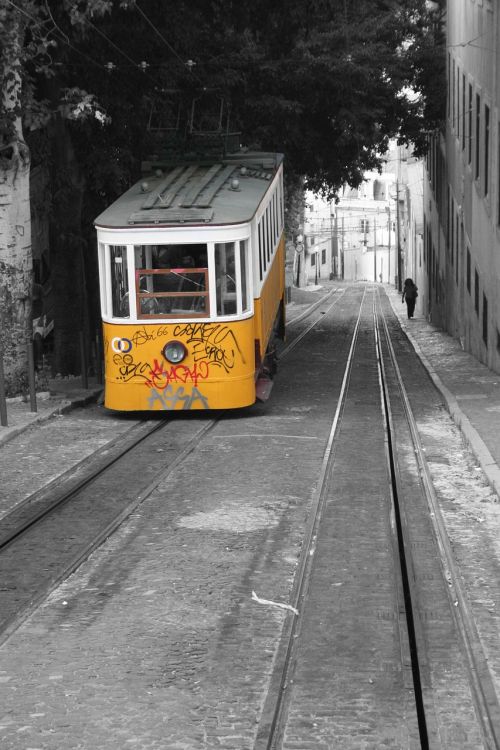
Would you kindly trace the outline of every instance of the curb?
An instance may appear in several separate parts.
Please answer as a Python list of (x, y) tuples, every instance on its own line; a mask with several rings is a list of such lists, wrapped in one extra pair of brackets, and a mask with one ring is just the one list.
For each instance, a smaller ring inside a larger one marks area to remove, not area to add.
[(7, 433), (0, 435), (0, 447), (15, 438), (34, 425), (47, 421), (55, 415), (60, 414), (65, 414), (75, 409), (97, 401), (104, 388), (100, 387), (87, 395), (72, 399), (64, 399), (43, 413), (38, 414), (24, 424), (17, 426), (7, 427)]
[[(422, 351), (409, 330), (403, 329), (419, 358), (426, 369), (435, 385), (441, 393), (445, 402), (447, 409), (455, 424), (460, 429), (467, 444), (471, 449), (485, 474), (492, 489), (500, 496), (500, 469), (483, 440), (466, 415), (461, 409), (456, 398), (444, 384)], [(392, 298), (388, 295), (394, 312), (400, 322), (400, 318), (394, 306)]]

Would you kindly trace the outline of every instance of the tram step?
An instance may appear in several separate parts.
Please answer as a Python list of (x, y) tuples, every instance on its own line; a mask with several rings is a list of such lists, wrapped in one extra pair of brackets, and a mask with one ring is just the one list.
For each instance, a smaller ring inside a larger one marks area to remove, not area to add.
[(264, 402), (269, 398), (273, 385), (273, 381), (266, 377), (259, 377), (256, 382), (256, 396), (257, 400)]

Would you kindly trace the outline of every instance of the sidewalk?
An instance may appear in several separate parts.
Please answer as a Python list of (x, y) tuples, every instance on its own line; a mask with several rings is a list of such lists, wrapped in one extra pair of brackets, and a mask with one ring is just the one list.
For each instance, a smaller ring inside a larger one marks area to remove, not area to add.
[(37, 394), (36, 403), (37, 411), (31, 411), (29, 395), (25, 401), (20, 397), (12, 399), (7, 399), (7, 426), (0, 425), (0, 447), (4, 444), (18, 435), (32, 425), (49, 419), (55, 414), (62, 414), (72, 409), (98, 400), (104, 387), (98, 384), (95, 378), (89, 378), (88, 389), (83, 388), (81, 377), (74, 377), (66, 379), (54, 379), (49, 381), (49, 390)]
[(500, 374), (495, 373), (462, 349), (459, 342), (440, 329), (431, 325), (420, 315), (417, 307), (414, 319), (408, 320), (405, 306), (401, 301), (401, 293), (389, 286), (385, 286), (385, 290), (404, 330), (435, 384), (442, 394), (450, 414), (476, 457), (490, 484), (497, 494), (500, 494)]

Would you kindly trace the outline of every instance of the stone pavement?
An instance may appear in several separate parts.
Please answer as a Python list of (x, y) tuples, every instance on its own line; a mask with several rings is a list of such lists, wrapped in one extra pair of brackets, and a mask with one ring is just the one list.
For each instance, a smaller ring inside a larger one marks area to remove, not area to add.
[[(181, 470), (168, 478), (146, 504), (97, 551), (86, 567), (59, 588), (3, 649), (0, 682), (5, 697), (0, 715), (0, 745), (7, 750), (67, 750), (88, 749), (188, 750), (217, 747), (242, 750), (250, 746), (243, 741), (260, 704), (259, 682), (266, 675), (284, 613), (253, 605), (250, 595), (252, 589), (267, 600), (286, 601), (302, 535), (304, 506), (299, 500), (309, 492), (317, 473), (310, 452), (301, 447), (308, 434), (297, 435), (292, 413), (281, 417), (225, 421), (200, 455), (192, 453), (184, 470), (192, 479), (188, 494)], [(500, 404), (496, 388), (499, 377), (461, 351), (460, 345), (419, 317), (407, 322), (399, 293), (387, 286), (386, 290), (401, 321), (427, 366), (474, 450), (486, 450), (484, 470), (492, 478), (499, 460), (493, 407)], [(51, 383), (53, 394), (47, 403), (40, 398), (38, 415), (29, 413), (29, 404), (10, 404), (12, 421), (10, 429), (22, 430), (40, 419), (98, 397), (101, 389), (95, 382), (85, 391), (79, 379)], [(322, 290), (300, 290), (289, 305), (289, 319), (300, 317), (307, 305), (341, 284), (328, 281)], [(462, 504), (455, 515), (484, 548), (479, 534), (488, 524), (472, 524), (470, 514), (460, 514)], [(272, 442), (280, 446), (279, 465), (267, 474), (261, 471)], [(478, 566), (475, 547), (471, 576), (497, 575), (490, 557)], [(239, 497), (224, 492), (222, 479), (238, 471)], [(267, 531), (282, 524), (287, 545), (284, 554)], [(245, 690), (233, 691), (232, 674), (245, 674)], [(54, 420), (54, 433), (63, 443), (62, 420)], [(492, 616), (492, 644), (498, 644), (498, 622)], [(290, 437), (290, 448), (283, 449), (283, 433)], [(250, 458), (242, 465), (239, 457), (244, 448)], [(480, 406), (485, 406), (485, 429), (482, 425)], [(112, 422), (100, 409), (102, 422)], [(484, 585), (484, 599), (493, 590)], [(0, 447), (0, 464), (6, 458)], [(454, 747), (471, 747), (464, 742)]]
[(18, 435), (31, 426), (49, 419), (55, 414), (61, 414), (99, 399), (103, 390), (103, 386), (97, 383), (95, 378), (88, 378), (88, 387), (84, 388), (80, 377), (72, 377), (68, 378), (57, 378), (49, 381), (49, 390), (36, 394), (36, 411), (32, 411), (29, 395), (25, 397), (19, 397), (7, 399), (7, 426), (0, 425), (0, 447), (4, 444)]
[[(460, 343), (441, 330), (429, 324), (422, 316), (417, 306), (415, 319), (408, 320), (406, 316), (406, 306), (401, 304), (401, 294), (390, 285), (383, 286), (404, 329), (437, 387), (441, 392), (451, 415), (476, 457), (494, 490), (500, 495), (500, 375), (492, 371), (461, 349)], [(7, 407), (8, 427), (0, 426), (0, 446), (36, 422), (46, 420), (56, 413), (63, 413), (71, 409), (99, 399), (103, 388), (90, 377), (87, 389), (83, 388), (81, 378), (53, 379), (49, 382), (50, 391), (37, 396), (37, 412), (31, 412), (29, 400), (9, 400)], [(293, 320), (309, 305), (320, 299), (334, 287), (343, 287), (347, 282), (328, 281), (323, 286), (291, 290), (291, 301), (287, 308), (288, 319)]]

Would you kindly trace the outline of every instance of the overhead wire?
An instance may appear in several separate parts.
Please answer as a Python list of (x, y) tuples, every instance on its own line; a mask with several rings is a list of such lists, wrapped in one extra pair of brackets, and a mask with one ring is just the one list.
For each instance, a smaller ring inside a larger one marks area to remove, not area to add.
[[(146, 67), (150, 67), (148, 63), (143, 63), (141, 68), (141, 64), (135, 61), (111, 39), (94, 24), (89, 19), (85, 19), (85, 22), (89, 25), (113, 48), (121, 55), (130, 62), (132, 67), (140, 71), (156, 86), (160, 85), (161, 87), (160, 81), (153, 78), (147, 73)], [(109, 64), (104, 66), (110, 73), (113, 68)]]
[(70, 41), (68, 36), (62, 30), (58, 25), (55, 20), (52, 14), (50, 7), (48, 3), (48, 0), (45, 0), (45, 7), (48, 14), (55, 28), (57, 28), (60, 33), (65, 37), (67, 43), (69, 44)]
[[(140, 63), (135, 62), (128, 54), (94, 24), (87, 18), (84, 20), (105, 40), (120, 54), (127, 59), (133, 68), (141, 70), (144, 75), (156, 86), (159, 86), (161, 90), (165, 90), (162, 82), (157, 79), (154, 79), (147, 73), (146, 68), (159, 68), (163, 65), (157, 65), (153, 66), (149, 63), (143, 61)], [(167, 48), (176, 58), (180, 62), (184, 68), (188, 68), (192, 73), (192, 68), (188, 63), (195, 64), (190, 60), (185, 61), (165, 38), (154, 24), (136, 2), (134, 6), (150, 27), (155, 31), (156, 35), (160, 38)], [(109, 72), (115, 68), (120, 68), (124, 66), (112, 66), (109, 64), (104, 66)], [(200, 83), (200, 79), (195, 76)]]
[[(51, 19), (55, 26), (59, 35), (57, 38), (86, 60), (86, 61), (103, 70), (104, 66), (80, 51), (64, 38), (66, 35), (59, 28), (51, 16)], [(6, 0), (7, 3), (16, 9), (16, 10), (29, 19), (37, 26), (43, 27), (44, 23), (32, 16), (13, 2), (13, 0)], [(49, 34), (56, 35), (56, 31), (53, 29), (48, 29), (46, 33)]]
[[(192, 74), (193, 68), (196, 63), (190, 58), (188, 60), (184, 60), (177, 52), (142, 9), (136, 1), (135, 6), (136, 9), (155, 33), (162, 41), (170, 52), (178, 59), (184, 68), (188, 68)], [(196, 79), (201, 83), (199, 77), (195, 75)]]
[[(46, 34), (54, 36), (59, 41), (63, 43), (88, 63), (96, 67), (109, 73), (113, 69), (121, 70), (124, 66), (98, 62), (94, 59), (80, 50), (71, 43), (67, 35), (58, 25), (53, 17), (46, 0), (45, 1), (46, 10), (54, 28), (50, 28), (46, 29)], [(146, 73), (145, 66), (142, 68), (141, 63), (137, 63), (122, 49), (117, 45), (93, 23), (88, 19), (84, 20), (120, 54), (129, 61), (131, 67), (139, 70), (146, 75), (153, 84), (162, 86), (161, 82), (152, 78)], [(8, 4), (31, 21), (36, 26), (43, 28), (47, 23), (38, 19), (23, 9), (12, 0), (5, 0)], [(147, 63), (147, 67), (161, 67), (159, 66), (153, 66)]]
[[(31, 21), (34, 25), (43, 29), (46, 36), (52, 35), (56, 41), (64, 44), (87, 63), (93, 66), (105, 71), (109, 74), (115, 70), (122, 70), (126, 67), (141, 71), (156, 88), (162, 91), (166, 91), (164, 84), (160, 79), (154, 78), (147, 73), (147, 68), (159, 68), (163, 65), (152, 65), (142, 60), (139, 64), (133, 60), (128, 53), (111, 39), (88, 18), (82, 19), (119, 54), (130, 64), (126, 66), (116, 64), (112, 62), (103, 63), (96, 60), (83, 52), (71, 43), (68, 36), (58, 25), (53, 16), (47, 1), (44, 0), (47, 19), (41, 20), (23, 9), (13, 0), (5, 0), (9, 5)], [(199, 84), (203, 85), (201, 79), (192, 72), (196, 63), (190, 59), (186, 61), (179, 54), (136, 2), (135, 7), (143, 19), (161, 40), (168, 50), (181, 64), (184, 69), (188, 69)], [(76, 65), (69, 63), (67, 67), (76, 67)], [(47, 28), (48, 23), (52, 24), (52, 28)]]
[(181, 58), (180, 56), (172, 46), (165, 38), (158, 29), (140, 7), (136, 1), (135, 7), (140, 14), (157, 35), (163, 42), (169, 50), (182, 64), (184, 66), (186, 65), (186, 61)]
[(138, 63), (137, 63), (125, 52), (119, 47), (105, 34), (94, 24), (90, 20), (86, 18), (85, 22), (90, 26), (121, 55), (136, 67), (139, 67)]

